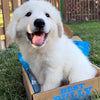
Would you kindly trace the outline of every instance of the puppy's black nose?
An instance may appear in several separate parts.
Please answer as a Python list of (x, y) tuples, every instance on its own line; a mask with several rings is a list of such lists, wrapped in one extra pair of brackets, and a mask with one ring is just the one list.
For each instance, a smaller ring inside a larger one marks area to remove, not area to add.
[(36, 19), (34, 22), (34, 26), (39, 28), (43, 28), (45, 25), (45, 23), (43, 19)]

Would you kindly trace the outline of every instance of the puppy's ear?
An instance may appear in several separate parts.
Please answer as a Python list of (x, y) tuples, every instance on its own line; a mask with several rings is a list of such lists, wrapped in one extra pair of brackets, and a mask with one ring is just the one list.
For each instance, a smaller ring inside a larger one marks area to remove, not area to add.
[(63, 33), (64, 35), (64, 31), (62, 22), (60, 22), (62, 21), (58, 22), (58, 37), (61, 38), (62, 36)]
[(14, 42), (16, 35), (16, 27), (17, 23), (14, 19), (13, 21), (9, 23), (6, 31), (6, 34), (10, 36), (11, 37), (13, 42)]

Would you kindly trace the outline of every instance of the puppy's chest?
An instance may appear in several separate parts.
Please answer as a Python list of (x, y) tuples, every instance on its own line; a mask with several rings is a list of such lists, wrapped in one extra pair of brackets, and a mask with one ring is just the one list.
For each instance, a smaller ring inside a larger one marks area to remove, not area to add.
[(49, 61), (47, 57), (42, 56), (38, 57), (39, 56), (33, 56), (33, 58), (32, 56), (30, 61), (29, 59), (30, 68), (31, 66), (32, 71), (36, 73), (37, 72), (38, 74), (41, 70), (42, 72), (42, 69), (47, 69), (48, 66), (50, 66), (49, 63)]
[(62, 56), (58, 56), (58, 55), (54, 53), (52, 54), (53, 53), (49, 54), (37, 55), (35, 55), (31, 56), (31, 60), (29, 59), (28, 58), (30, 65), (31, 63), (32, 69), (33, 67), (35, 71), (35, 69), (38, 70), (45, 69), (46, 70), (50, 67), (51, 68), (55, 66), (55, 67), (59, 65), (57, 64), (62, 65)]
[(47, 59), (42, 58), (44, 57), (37, 58), (39, 57), (32, 58), (35, 60), (31, 61), (29, 62), (31, 63), (29, 63), (32, 71), (36, 77), (40, 84), (43, 84), (45, 78), (45, 74), (48, 69), (49, 66), (50, 68), (50, 65)]

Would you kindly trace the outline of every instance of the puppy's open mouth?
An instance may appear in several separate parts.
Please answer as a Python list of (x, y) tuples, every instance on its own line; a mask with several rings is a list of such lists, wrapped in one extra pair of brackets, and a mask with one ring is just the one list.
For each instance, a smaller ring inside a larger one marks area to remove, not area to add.
[(27, 31), (27, 36), (29, 40), (30, 40), (33, 45), (38, 46), (42, 46), (45, 42), (47, 38), (48, 34), (49, 33), (40, 32), (28, 33)]

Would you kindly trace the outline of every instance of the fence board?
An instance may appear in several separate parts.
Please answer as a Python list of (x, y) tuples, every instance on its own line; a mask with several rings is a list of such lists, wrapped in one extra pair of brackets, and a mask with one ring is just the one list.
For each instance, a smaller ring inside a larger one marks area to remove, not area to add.
[(18, 6), (18, 0), (12, 0), (12, 10), (14, 11)]
[(1, 40), (0, 42), (0, 51), (1, 49)]
[(55, 6), (55, 1), (53, 0), (52, 1), (53, 6)]
[(82, 14), (83, 16), (82, 11), (83, 13), (82, 8), (82, 0), (81, 0), (81, 4), (80, 2), (81, 8), (81, 22), (82, 20)]
[(70, 14), (71, 15), (71, 2), (68, 0), (68, 4), (70, 5), (68, 8), (69, 10), (69, 14), (68, 12), (69, 16), (68, 15), (69, 18), (67, 19), (71, 18)]
[[(0, 27), (0, 35), (3, 35), (4, 31), (4, 28), (2, 27)], [(0, 41), (0, 50), (1, 48), (1, 39)]]
[(81, 21), (81, 0), (79, 0), (78, 6), (79, 8), (79, 12), (78, 13), (79, 17), (79, 21)]
[(71, 10), (72, 6), (72, 0), (70, 0), (70, 17), (72, 20), (73, 15), (72, 8)]
[[(66, 13), (66, 18), (65, 21), (67, 18), (68, 23), (69, 21), (69, 1), (68, 0), (64, 0), (68, 2), (66, 5), (66, 10), (67, 8)], [(66, 3), (66, 2), (65, 1), (65, 3)]]
[(70, 10), (71, 5), (70, 1), (68, 0), (68, 4), (70, 5), (68, 8), (69, 10), (68, 15), (69, 13), (68, 17), (69, 17), (68, 19), (70, 19), (70, 13), (72, 12), (70, 11), (71, 9)]
[(96, 11), (95, 6), (96, 8), (95, 2), (94, 0), (94, 19), (96, 19)]
[(98, 0), (98, 10), (99, 8), (98, 14), (100, 20), (100, 1)]
[(56, 6), (59, 11), (61, 10), (60, 7), (60, 0), (56, 0)]
[[(0, 35), (3, 35), (4, 31), (4, 27), (0, 27)], [(0, 42), (0, 49), (2, 49), (1, 44), (1, 39)], [(5, 41), (4, 40), (4, 42), (5, 42)], [(4, 46), (5, 48), (5, 45)]]
[(90, 1), (88, 0), (88, 9), (87, 7), (88, 11), (87, 10), (88, 13), (88, 19), (90, 19)]
[(21, 4), (22, 4), (27, 1), (29, 0), (21, 0)]
[(68, 20), (66, 17), (67, 17), (67, 13), (66, 9), (67, 7), (66, 0), (63, 0), (63, 22), (69, 21)]
[(85, 1), (83, 0), (83, 20), (85, 20)]
[(58, 4), (59, 8), (58, 8), (61, 12), (61, 6), (60, 8), (61, 4), (60, 6), (60, 0), (58, 0)]
[[(63, 0), (63, 12), (64, 10), (63, 14), (64, 22), (79, 21), (87, 20), (100, 19), (100, 1), (98, 0)], [(8, 24), (10, 20), (10, 11), (9, 2), (10, 0), (5, 0), (0, 0), (1, 2), (2, 11), (3, 15), (3, 23), (4, 21), (3, 26), (5, 27), (1, 28), (0, 29), (0, 35), (5, 34), (6, 29)], [(20, 5), (21, 4), (29, 0), (12, 0), (10, 1), (12, 1), (12, 10), (14, 11), (19, 5), (18, 6), (18, 1), (20, 1)], [(45, 0), (50, 2), (59, 9), (57, 10), (60, 10), (60, 0)], [(6, 37), (6, 46), (10, 45), (9, 44), (9, 40), (11, 43), (11, 39), (7, 36)], [(0, 46), (1, 48), (1, 43)]]
[(99, 0), (97, 2), (97, 19), (99, 19)]
[[(6, 0), (6, 2), (3, 0), (1, 0), (2, 8), (3, 18), (4, 24), (3, 22), (4, 28), (3, 34), (5, 34), (6, 29), (8, 24), (10, 20), (10, 15), (9, 4), (9, 0)], [(9, 42), (10, 41), (6, 41), (8, 39), (5, 40), (6, 42), (5, 41), (4, 48)]]
[(6, 0), (6, 2), (3, 0), (1, 0), (2, 6), (3, 17), (4, 23), (4, 33), (10, 20), (10, 15), (9, 4), (9, 0)]
[(65, 17), (64, 22), (66, 19), (66, 22), (76, 21), (80, 21), (87, 20), (88, 21), (89, 20), (93, 20), (100, 19), (100, 1), (98, 0), (62, 0), (65, 2), (63, 3), (67, 5), (65, 6), (64, 7), (64, 19)]
[(90, 10), (91, 16), (90, 18), (92, 21), (93, 17), (93, 7), (92, 6), (93, 0), (91, 0), (90, 3)]
[(75, 0), (73, 0), (73, 8), (74, 6), (73, 11), (73, 19), (76, 20), (75, 17)]
[(4, 27), (0, 27), (0, 35), (3, 35), (4, 31)]
[(75, 20), (77, 20), (77, 5), (76, 7), (77, 3), (77, 0), (75, 0)]

